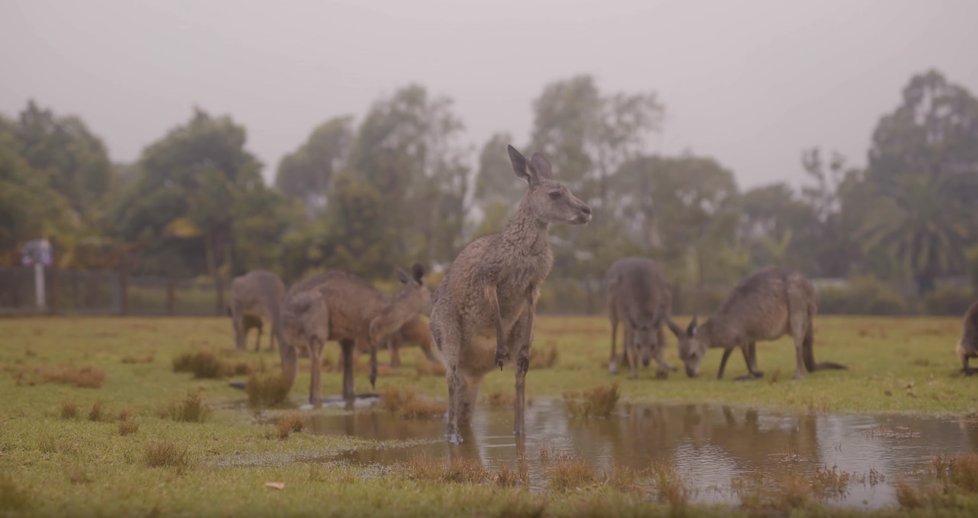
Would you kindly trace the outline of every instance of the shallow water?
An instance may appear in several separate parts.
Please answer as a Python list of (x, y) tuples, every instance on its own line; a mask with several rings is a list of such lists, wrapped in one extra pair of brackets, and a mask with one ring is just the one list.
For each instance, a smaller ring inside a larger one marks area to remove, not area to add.
[[(531, 489), (540, 490), (546, 487), (545, 467), (540, 450), (582, 458), (603, 472), (615, 465), (642, 469), (656, 462), (670, 463), (694, 491), (691, 501), (703, 503), (739, 503), (731, 481), (759, 473), (772, 478), (791, 473), (814, 473), (817, 468), (834, 466), (852, 475), (846, 493), (828, 498), (830, 504), (872, 508), (896, 504), (894, 483), (901, 478), (910, 482), (922, 480), (934, 456), (945, 454), (970, 453), (978, 450), (978, 422), (963, 419), (902, 415), (861, 415), (803, 414), (735, 408), (709, 404), (657, 404), (624, 406), (610, 419), (571, 419), (560, 399), (537, 399), (527, 409), (525, 450)], [(338, 434), (385, 441), (410, 440), (409, 446), (360, 449), (337, 458), (364, 465), (401, 463), (422, 454), (440, 458), (462, 455), (477, 459), (486, 467), (516, 466), (518, 451), (512, 432), (513, 409), (479, 406), (473, 417), (471, 430), (462, 446), (451, 446), (445, 442), (443, 420), (404, 420), (382, 410), (360, 410), (342, 415), (314, 415), (307, 418), (307, 431), (318, 434)], [(882, 483), (870, 475), (871, 470), (883, 475)]]

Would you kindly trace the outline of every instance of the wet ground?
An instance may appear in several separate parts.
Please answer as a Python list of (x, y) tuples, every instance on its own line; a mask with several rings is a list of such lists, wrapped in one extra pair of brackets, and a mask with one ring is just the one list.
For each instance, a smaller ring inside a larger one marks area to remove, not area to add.
[[(569, 416), (561, 399), (537, 399), (527, 408), (525, 453), (531, 490), (546, 489), (545, 463), (539, 452), (570, 455), (590, 462), (599, 471), (608, 471), (615, 465), (643, 469), (655, 462), (670, 463), (694, 491), (692, 501), (702, 503), (739, 503), (733, 482), (758, 474), (773, 478), (794, 473), (813, 474), (817, 469), (834, 467), (851, 475), (845, 492), (828, 498), (830, 504), (870, 508), (896, 504), (894, 484), (901, 479), (913, 482), (923, 480), (935, 455), (978, 452), (978, 422), (973, 420), (907, 415), (861, 415), (797, 414), (697, 404), (622, 405), (610, 419), (574, 419)], [(309, 415), (306, 431), (318, 434), (340, 434), (386, 442), (382, 448), (356, 450), (335, 459), (363, 465), (403, 463), (421, 454), (443, 459), (457, 454), (477, 459), (488, 468), (517, 465), (518, 449), (512, 434), (512, 408), (479, 406), (474, 414), (471, 430), (462, 446), (449, 446), (444, 440), (443, 420), (404, 420), (381, 409), (361, 409), (341, 415)]]

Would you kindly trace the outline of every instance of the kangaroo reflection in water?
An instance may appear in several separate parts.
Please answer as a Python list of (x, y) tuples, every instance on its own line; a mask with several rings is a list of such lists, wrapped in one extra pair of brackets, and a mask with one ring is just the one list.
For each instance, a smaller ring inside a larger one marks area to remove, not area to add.
[(875, 488), (851, 483), (849, 494), (839, 501), (873, 507), (895, 503), (893, 482), (909, 473), (927, 468), (935, 455), (965, 453), (978, 450), (978, 422), (919, 416), (884, 415), (874, 416), (781, 413), (706, 404), (678, 404), (622, 405), (610, 419), (576, 419), (569, 416), (562, 400), (538, 399), (526, 407), (526, 442), (517, 442), (511, 431), (512, 421), (509, 405), (501, 408), (478, 407), (469, 426), (459, 430), (465, 440), (458, 446), (445, 443), (442, 419), (406, 420), (380, 410), (339, 415), (310, 417), (308, 430), (313, 433), (338, 434), (391, 442), (352, 451), (339, 458), (356, 463), (398, 464), (422, 455), (437, 459), (466, 458), (490, 469), (525, 470), (530, 488), (538, 490), (547, 487), (547, 471), (557, 456), (568, 456), (586, 461), (599, 473), (605, 473), (617, 466), (641, 470), (658, 463), (674, 466), (690, 488), (697, 491), (692, 500), (702, 502), (737, 502), (730, 485), (735, 478), (759, 474), (776, 480), (788, 474), (813, 473), (818, 467), (833, 467), (860, 476), (874, 469), (885, 475), (887, 483)]

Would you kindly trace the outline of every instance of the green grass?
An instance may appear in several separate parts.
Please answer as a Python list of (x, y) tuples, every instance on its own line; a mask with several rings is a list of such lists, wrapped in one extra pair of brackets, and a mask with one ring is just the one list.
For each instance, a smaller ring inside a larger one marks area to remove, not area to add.
[[(245, 393), (228, 385), (228, 379), (195, 379), (191, 373), (173, 372), (173, 360), (189, 352), (215, 351), (228, 362), (266, 362), (273, 373), (277, 368), (277, 353), (233, 353), (230, 321), (215, 318), (143, 319), (138, 318), (0, 318), (0, 510), (0, 515), (223, 515), (312, 514), (425, 516), (434, 515), (630, 515), (669, 514), (673, 507), (606, 483), (557, 494), (528, 492), (511, 484), (459, 483), (389, 474), (382, 477), (358, 467), (307, 462), (363, 445), (363, 439), (295, 433), (282, 441), (255, 413), (275, 415), (282, 410), (250, 410)], [(559, 360), (550, 369), (532, 370), (527, 377), (528, 396), (556, 396), (618, 381), (622, 401), (702, 401), (816, 411), (966, 413), (978, 409), (978, 378), (961, 378), (953, 348), (960, 332), (958, 319), (825, 317), (816, 321), (816, 358), (848, 364), (851, 370), (820, 372), (792, 382), (794, 354), (788, 339), (758, 344), (758, 362), (766, 377), (756, 382), (735, 382), (731, 379), (745, 372), (739, 353), (730, 359), (726, 381), (713, 379), (721, 353), (712, 350), (703, 365), (703, 378), (690, 380), (678, 371), (665, 380), (656, 379), (654, 368), (640, 370), (639, 380), (608, 376), (609, 332), (605, 318), (539, 318), (535, 346), (559, 350)], [(405, 368), (383, 370), (376, 386), (380, 392), (409, 388), (418, 394), (445, 398), (444, 377), (413, 369), (422, 354), (413, 347), (402, 351)], [(42, 373), (65, 366), (96, 369), (106, 374), (99, 388), (85, 388), (48, 379)], [(209, 412), (204, 422), (175, 421), (161, 411), (185, 402), (198, 393)], [(481, 394), (509, 395), (514, 390), (512, 369), (487, 375)], [(300, 402), (308, 392), (308, 360), (300, 359), (301, 371), (290, 398)], [(692, 515), (724, 515), (745, 510), (689, 505), (679, 510)], [(328, 369), (322, 380), (324, 394), (338, 394), (342, 374)], [(964, 497), (943, 512), (968, 515), (978, 504)], [(363, 369), (356, 376), (357, 391), (371, 390)], [(121, 433), (119, 415), (139, 425)], [(678, 366), (674, 340), (670, 340), (667, 359)], [(336, 366), (339, 347), (329, 343), (327, 353)], [(263, 487), (269, 481), (285, 483), (283, 491)], [(846, 512), (813, 507), (798, 513)], [(913, 511), (922, 515), (934, 512), (926, 506)], [(95, 407), (98, 419), (88, 419)], [(153, 358), (135, 363), (131, 358)]]

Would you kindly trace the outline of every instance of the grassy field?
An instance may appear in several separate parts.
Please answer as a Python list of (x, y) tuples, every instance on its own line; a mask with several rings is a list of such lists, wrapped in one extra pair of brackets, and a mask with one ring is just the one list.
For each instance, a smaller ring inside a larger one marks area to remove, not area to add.
[[(362, 440), (294, 433), (283, 439), (272, 424), (255, 424), (253, 411), (242, 411), (244, 393), (228, 386), (228, 378), (198, 379), (172, 369), (174, 358), (193, 351), (214, 351), (224, 363), (252, 370), (277, 370), (277, 353), (231, 353), (231, 327), (228, 319), (28, 318), (0, 321), (0, 515), (263, 515), (268, 514), (323, 515), (580, 515), (711, 514), (746, 513), (751, 510), (679, 505), (665, 497), (651, 498), (612, 483), (592, 484), (557, 493), (538, 493), (507, 485), (505, 474), (482, 474), (478, 480), (498, 483), (443, 482), (460, 478), (444, 473), (392, 472), (380, 477), (353, 466), (303, 462), (361, 446)], [(679, 372), (664, 380), (655, 379), (653, 369), (641, 369), (638, 381), (617, 376), (625, 401), (704, 401), (813, 411), (971, 413), (978, 409), (978, 378), (962, 378), (953, 349), (961, 331), (958, 319), (827, 317), (816, 320), (816, 359), (846, 363), (850, 370), (821, 372), (793, 382), (794, 352), (788, 340), (758, 344), (758, 360), (766, 378), (752, 382), (731, 381), (745, 370), (739, 355), (732, 356), (725, 381), (712, 379), (721, 353), (709, 352), (700, 379), (688, 379)], [(534, 348), (557, 353), (553, 367), (531, 371), (527, 378), (529, 396), (559, 396), (567, 391), (608, 384), (609, 331), (604, 318), (540, 318)], [(404, 368), (381, 370), (378, 391), (410, 386), (419, 393), (444, 398), (444, 378), (425, 369), (419, 350), (403, 350)], [(490, 373), (482, 387), (483, 398), (513, 393), (512, 371)], [(341, 376), (331, 368), (322, 379), (325, 394), (337, 394)], [(303, 372), (291, 394), (299, 402), (308, 389), (308, 365), (303, 363)], [(960, 500), (939, 512), (967, 514), (976, 509), (972, 500)], [(199, 423), (192, 411), (189, 422), (173, 419), (189, 409), (207, 413)], [(370, 389), (362, 370), (356, 379), (358, 392)], [(335, 366), (339, 348), (330, 344), (327, 362)], [(268, 480), (285, 483), (283, 491), (263, 487)], [(814, 506), (796, 512), (843, 513)], [(670, 340), (669, 359), (677, 365), (674, 340)], [(933, 513), (935, 508), (921, 507), (918, 513)]]

